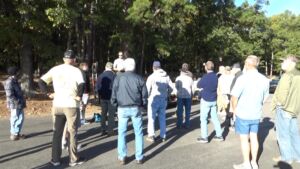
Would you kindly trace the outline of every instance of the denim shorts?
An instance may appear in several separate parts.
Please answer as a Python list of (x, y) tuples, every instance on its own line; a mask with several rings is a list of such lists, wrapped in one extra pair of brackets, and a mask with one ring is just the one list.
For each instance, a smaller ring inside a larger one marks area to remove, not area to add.
[(235, 129), (236, 133), (241, 134), (249, 134), (250, 132), (255, 133), (259, 132), (258, 131), (259, 124), (260, 120), (259, 119), (255, 120), (245, 120), (238, 117), (236, 117), (235, 125)]

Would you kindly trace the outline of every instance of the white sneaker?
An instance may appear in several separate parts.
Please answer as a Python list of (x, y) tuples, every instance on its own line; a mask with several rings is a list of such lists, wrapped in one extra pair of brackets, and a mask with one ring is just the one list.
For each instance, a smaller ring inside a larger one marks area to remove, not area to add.
[(258, 165), (255, 161), (251, 161), (251, 163), (252, 169), (259, 169)]
[(250, 163), (246, 164), (248, 163), (243, 163), (241, 164), (236, 164), (238, 165), (234, 164), (233, 167), (235, 169), (252, 169), (251, 164)]

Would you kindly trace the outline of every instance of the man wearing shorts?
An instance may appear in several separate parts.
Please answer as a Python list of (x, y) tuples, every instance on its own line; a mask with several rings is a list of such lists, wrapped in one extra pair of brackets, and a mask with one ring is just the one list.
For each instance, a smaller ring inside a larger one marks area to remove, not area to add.
[[(257, 56), (251, 55), (246, 58), (245, 64), (245, 71), (237, 80), (231, 92), (231, 101), (234, 115), (236, 116), (235, 130), (240, 136), (241, 143), (241, 147), (244, 163), (237, 165), (233, 165), (234, 169), (258, 169), (257, 159), (257, 155), (259, 146), (257, 135), (260, 120), (262, 113), (262, 107), (264, 102), (268, 96), (269, 92), (269, 80), (263, 75), (258, 72), (257, 68), (259, 61)], [(251, 163), (249, 155), (251, 151)]]

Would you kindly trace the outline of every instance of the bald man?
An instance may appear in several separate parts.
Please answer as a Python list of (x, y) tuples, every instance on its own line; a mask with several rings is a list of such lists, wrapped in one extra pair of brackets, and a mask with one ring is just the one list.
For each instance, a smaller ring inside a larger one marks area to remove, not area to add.
[(220, 122), (217, 115), (217, 96), (218, 78), (216, 73), (214, 73), (214, 63), (211, 61), (207, 61), (205, 64), (205, 69), (207, 73), (204, 75), (198, 83), (197, 86), (200, 89), (199, 98), (201, 98), (200, 105), (200, 117), (201, 125), (200, 123), (201, 131), (201, 135), (198, 139), (197, 137), (197, 142), (203, 143), (207, 143), (209, 142), (208, 138), (208, 134), (207, 121), (209, 113), (210, 113), (212, 123), (213, 122), (216, 133), (216, 135), (213, 139), (217, 141), (224, 141), (222, 134), (222, 130), (221, 127)]
[[(238, 165), (233, 165), (234, 169), (258, 169), (257, 156), (259, 145), (257, 137), (260, 119), (262, 115), (262, 107), (264, 102), (267, 98), (269, 93), (269, 80), (263, 75), (258, 72), (257, 67), (259, 63), (258, 57), (253, 55), (249, 55), (245, 61), (245, 71), (237, 80), (231, 92), (231, 101), (234, 115), (236, 116), (235, 129), (236, 133), (240, 135), (241, 144), (241, 148), (244, 162)], [(251, 163), (249, 156), (251, 151)]]

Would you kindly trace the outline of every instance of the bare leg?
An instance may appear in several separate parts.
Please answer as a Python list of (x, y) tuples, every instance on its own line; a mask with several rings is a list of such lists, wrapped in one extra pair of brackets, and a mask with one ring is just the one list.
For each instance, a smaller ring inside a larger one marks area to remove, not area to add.
[(251, 162), (253, 169), (259, 168), (258, 167), (257, 162), (257, 157), (259, 146), (257, 135), (257, 133), (254, 133), (250, 132), (250, 137), (251, 151), (251, 155), (252, 159)]

